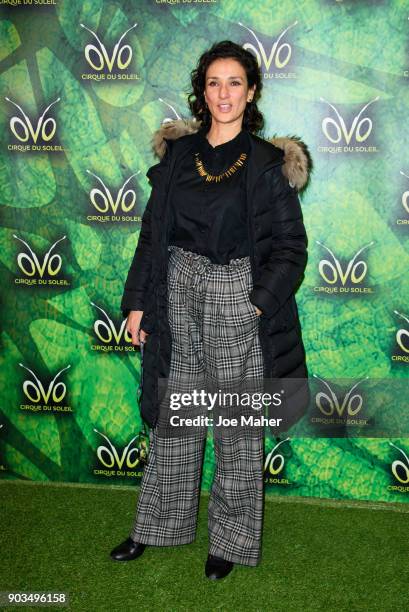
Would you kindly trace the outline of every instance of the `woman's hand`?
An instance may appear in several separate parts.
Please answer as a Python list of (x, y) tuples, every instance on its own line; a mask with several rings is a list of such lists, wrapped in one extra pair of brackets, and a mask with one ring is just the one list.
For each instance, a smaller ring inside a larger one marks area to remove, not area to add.
[(143, 315), (143, 311), (139, 310), (134, 311), (132, 309), (129, 313), (127, 318), (126, 329), (132, 336), (132, 344), (135, 345), (140, 346), (140, 341), (145, 342), (148, 334), (140, 328), (140, 323)]
[(257, 315), (261, 315), (262, 313), (262, 312), (256, 305), (255, 309), (256, 307), (256, 313)]

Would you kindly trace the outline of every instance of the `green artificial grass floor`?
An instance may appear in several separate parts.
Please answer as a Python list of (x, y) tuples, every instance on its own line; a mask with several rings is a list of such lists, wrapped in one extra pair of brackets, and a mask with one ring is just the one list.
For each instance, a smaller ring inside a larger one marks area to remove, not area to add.
[[(204, 577), (204, 564), (207, 554), (207, 495), (202, 495), (196, 540), (193, 544), (169, 548), (148, 548), (140, 558), (129, 562), (115, 562), (109, 558), (109, 551), (128, 536), (133, 520), (138, 489), (129, 487), (74, 485), (17, 481), (0, 481), (1, 532), (0, 591), (67, 591), (70, 597), (70, 610), (91, 612), (148, 611), (172, 612), (221, 610), (229, 612), (272, 611), (276, 612), (335, 611), (395, 612), (409, 610), (408, 588), (409, 580), (409, 507), (405, 505), (282, 497), (266, 497), (262, 563), (255, 568), (236, 565), (230, 575), (222, 581), (210, 581)], [(18, 606), (6, 610), (65, 609)]]

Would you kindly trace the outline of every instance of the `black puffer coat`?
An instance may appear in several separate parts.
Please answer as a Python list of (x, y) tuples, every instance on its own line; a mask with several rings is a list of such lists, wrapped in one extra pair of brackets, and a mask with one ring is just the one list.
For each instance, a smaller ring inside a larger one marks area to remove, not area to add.
[[(298, 138), (274, 138), (269, 141), (250, 134), (251, 147), (247, 170), (248, 226), (253, 286), (250, 298), (263, 312), (259, 319), (259, 336), (263, 353), (265, 378), (296, 379), (287, 395), (285, 413), (287, 425), (296, 420), (306, 407), (308, 400), (305, 384), (301, 386), (298, 379), (307, 379), (306, 361), (296, 301), (294, 294), (302, 280), (307, 260), (307, 240), (298, 193), (307, 184), (312, 166), (312, 162), (307, 148)], [(167, 280), (169, 225), (169, 197), (172, 191), (173, 177), (182, 157), (191, 151), (192, 140), (189, 136), (200, 128), (200, 122), (179, 120), (163, 124), (154, 136), (154, 148), (161, 161), (146, 172), (153, 188), (143, 216), (139, 240), (127, 278), (120, 308), (124, 317), (132, 310), (144, 310), (140, 328), (149, 333), (144, 350), (144, 382), (141, 403), (141, 416), (148, 425), (154, 426), (157, 420), (160, 398), (158, 394), (158, 378), (168, 378), (171, 353), (171, 336), (167, 313)]]

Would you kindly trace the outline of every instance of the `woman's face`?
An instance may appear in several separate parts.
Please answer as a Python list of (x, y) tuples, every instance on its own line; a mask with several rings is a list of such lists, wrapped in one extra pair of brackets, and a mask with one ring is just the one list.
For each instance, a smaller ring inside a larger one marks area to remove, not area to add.
[(230, 58), (222, 58), (214, 61), (210, 64), (206, 72), (204, 96), (210, 112), (212, 116), (212, 122), (229, 123), (238, 122), (241, 126), (247, 101), (252, 99), (256, 85), (249, 89), (245, 70), (237, 60)]

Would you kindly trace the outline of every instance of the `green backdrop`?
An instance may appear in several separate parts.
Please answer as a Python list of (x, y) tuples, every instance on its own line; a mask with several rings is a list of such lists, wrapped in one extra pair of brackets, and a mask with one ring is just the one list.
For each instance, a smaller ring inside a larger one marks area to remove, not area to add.
[[(119, 306), (125, 279), (138, 239), (141, 218), (150, 190), (145, 172), (155, 162), (149, 141), (163, 120), (188, 116), (186, 101), (190, 73), (201, 53), (213, 42), (227, 38), (246, 46), (258, 57), (264, 76), (262, 103), (267, 125), (264, 136), (297, 134), (309, 145), (315, 166), (311, 184), (301, 200), (309, 239), (309, 257), (305, 280), (297, 295), (310, 375), (328, 390), (333, 379), (346, 379), (341, 394), (366, 377), (399, 384), (402, 411), (405, 407), (409, 367), (409, 285), (408, 281), (409, 157), (407, 151), (409, 100), (409, 10), (406, 1), (344, 0), (259, 0), (157, 1), (0, 0), (0, 114), (2, 142), (0, 150), (2, 309), (2, 332), (0, 430), (0, 477), (14, 479), (131, 484), (140, 480), (145, 444), (135, 398), (140, 359), (125, 333)], [(323, 428), (321, 436), (291, 434), (266, 440), (266, 481), (268, 494), (293, 494), (406, 502), (409, 490), (409, 440), (396, 428), (384, 436), (329, 436)], [(203, 486), (209, 488), (213, 466), (211, 439), (207, 447)], [(341, 421), (348, 414), (337, 408)]]

